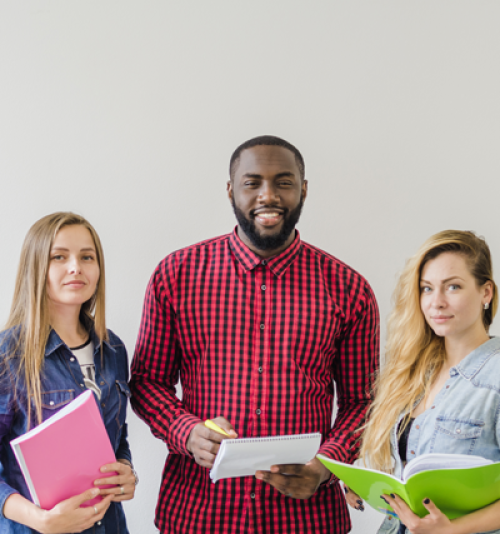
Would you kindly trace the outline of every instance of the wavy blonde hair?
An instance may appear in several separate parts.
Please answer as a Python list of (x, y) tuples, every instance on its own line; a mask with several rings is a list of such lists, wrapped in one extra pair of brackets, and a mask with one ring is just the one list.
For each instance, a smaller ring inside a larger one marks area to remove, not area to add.
[(385, 367), (375, 385), (376, 394), (375, 399), (369, 411), (368, 419), (362, 438), (361, 457), (367, 459), (371, 467), (389, 472), (393, 464), (390, 445), (390, 433), (400, 414), (406, 413), (400, 432), (402, 432), (407, 421), (412, 417), (415, 406), (420, 397), (424, 397), (441, 369), (445, 359), (444, 339), (437, 336), (427, 324), (420, 307), (420, 280), (422, 269), (427, 262), (445, 252), (451, 252), (463, 255), (471, 272), (479, 288), (489, 281), (493, 283), (493, 296), (488, 310), (483, 310), (483, 323), (487, 333), (497, 310), (498, 304), (498, 291), (493, 279), (492, 265), (490, 251), (484, 239), (468, 231), (447, 230), (434, 235), (425, 242), (419, 250), (407, 263), (401, 274), (393, 296), (394, 306), (388, 320)]
[[(81, 216), (70, 212), (57, 212), (41, 218), (30, 228), (23, 243), (10, 313), (5, 328), (17, 328), (16, 343), (8, 349), (7, 357), (20, 357), (19, 374), (25, 378), (26, 399), (33, 399), (36, 418), (39, 424), (42, 420), (41, 403), (41, 377), (45, 356), (45, 348), (51, 328), (48, 309), (46, 283), (49, 268), (50, 252), (56, 235), (65, 226), (80, 225), (88, 229), (95, 243), (97, 260), (100, 270), (100, 275), (94, 295), (81, 306), (80, 319), (86, 325), (93, 325), (97, 336), (103, 341), (108, 338), (105, 322), (105, 274), (103, 250), (98, 234), (89, 222)], [(28, 421), (31, 421), (31, 402), (27, 402)]]

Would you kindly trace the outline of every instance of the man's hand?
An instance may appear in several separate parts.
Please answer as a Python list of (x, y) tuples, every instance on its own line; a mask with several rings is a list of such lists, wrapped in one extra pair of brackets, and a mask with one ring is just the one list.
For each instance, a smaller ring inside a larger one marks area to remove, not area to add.
[(313, 495), (321, 483), (328, 479), (331, 475), (330, 471), (318, 460), (315, 458), (306, 464), (276, 465), (272, 466), (270, 471), (257, 471), (255, 475), (257, 479), (259, 479), (275, 487), (281, 493), (287, 496), (297, 499), (307, 499)]
[[(203, 423), (199, 423), (193, 429), (190, 434), (186, 445), (187, 449), (193, 456), (196, 462), (201, 466), (211, 469), (223, 439), (229, 439), (222, 434), (210, 429)], [(212, 420), (215, 423), (229, 434), (231, 438), (236, 438), (237, 434), (231, 424), (223, 417), (218, 417)]]

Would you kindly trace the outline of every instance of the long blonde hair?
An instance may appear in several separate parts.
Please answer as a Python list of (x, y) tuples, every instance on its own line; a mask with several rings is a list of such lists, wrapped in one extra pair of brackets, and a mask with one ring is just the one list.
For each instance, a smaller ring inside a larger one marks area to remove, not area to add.
[(493, 285), (493, 294), (489, 309), (483, 311), (483, 323), (487, 332), (498, 308), (498, 291), (493, 279), (492, 265), (490, 251), (485, 241), (471, 232), (448, 230), (434, 235), (425, 242), (419, 250), (407, 263), (400, 277), (393, 296), (394, 306), (388, 320), (385, 367), (375, 385), (376, 394), (374, 402), (369, 411), (368, 419), (362, 439), (361, 457), (367, 459), (371, 467), (390, 472), (392, 465), (390, 444), (390, 433), (400, 414), (405, 412), (405, 420), (401, 426), (401, 432), (406, 423), (412, 416), (414, 407), (419, 399), (427, 394), (428, 389), (440, 371), (445, 359), (444, 339), (437, 336), (428, 325), (421, 311), (420, 304), (420, 280), (422, 269), (427, 262), (445, 252), (452, 252), (463, 255), (471, 272), (480, 287), (490, 280)]
[(100, 270), (100, 275), (94, 295), (81, 306), (80, 319), (86, 324), (93, 324), (97, 336), (102, 340), (107, 340), (107, 332), (105, 322), (105, 270), (102, 246), (98, 235), (90, 223), (82, 216), (69, 212), (57, 212), (41, 218), (30, 228), (23, 243), (10, 313), (5, 328), (17, 328), (15, 345), (8, 348), (7, 357), (20, 357), (19, 374), (24, 377), (26, 390), (28, 421), (31, 421), (31, 397), (34, 401), (36, 418), (39, 424), (42, 420), (41, 403), (41, 374), (44, 362), (45, 348), (51, 328), (48, 309), (46, 283), (49, 265), (50, 251), (57, 233), (65, 226), (80, 225), (88, 229), (92, 236), (95, 245), (97, 260)]

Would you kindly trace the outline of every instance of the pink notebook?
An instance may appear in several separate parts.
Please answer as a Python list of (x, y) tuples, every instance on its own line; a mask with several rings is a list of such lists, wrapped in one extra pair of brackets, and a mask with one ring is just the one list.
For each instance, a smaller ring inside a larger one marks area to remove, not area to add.
[[(11, 444), (34, 502), (43, 509), (51, 509), (61, 501), (94, 487), (93, 481), (103, 477), (99, 467), (116, 461), (115, 456), (98, 407), (92, 391), (87, 390), (51, 417), (25, 434), (13, 440)], [(101, 500), (100, 496), (87, 502), (82, 506), (90, 506)], [(112, 476), (112, 472), (104, 476)]]

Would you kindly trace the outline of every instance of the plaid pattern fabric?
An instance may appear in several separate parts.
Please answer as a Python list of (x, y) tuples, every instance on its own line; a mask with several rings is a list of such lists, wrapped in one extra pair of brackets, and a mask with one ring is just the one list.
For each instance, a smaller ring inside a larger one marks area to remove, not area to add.
[[(309, 500), (298, 500), (284, 496), (270, 486), (252, 477), (222, 480), (212, 485), (208, 470), (197, 465), (186, 449), (186, 442), (192, 428), (201, 421), (222, 415), (228, 419), (241, 437), (321, 432), (323, 441), (320, 452), (340, 461), (352, 462), (356, 454), (357, 429), (362, 425), (370, 399), (371, 380), (378, 365), (379, 335), (378, 309), (371, 288), (359, 274), (332, 256), (300, 240), (298, 232), (292, 245), (278, 256), (264, 260), (248, 249), (239, 239), (235, 229), (233, 233), (203, 242), (172, 253), (161, 262), (153, 274), (146, 293), (141, 326), (132, 367), (132, 405), (137, 414), (149, 425), (154, 435), (166, 442), (170, 452), (165, 467), (156, 513), (156, 524), (161, 532), (189, 533), (200, 532), (235, 533), (333, 532), (344, 533), (350, 530), (349, 514), (338, 483), (323, 484)], [(335, 381), (339, 414), (332, 429), (331, 424)], [(175, 396), (175, 385), (180, 377), (183, 390), (182, 401)]]

